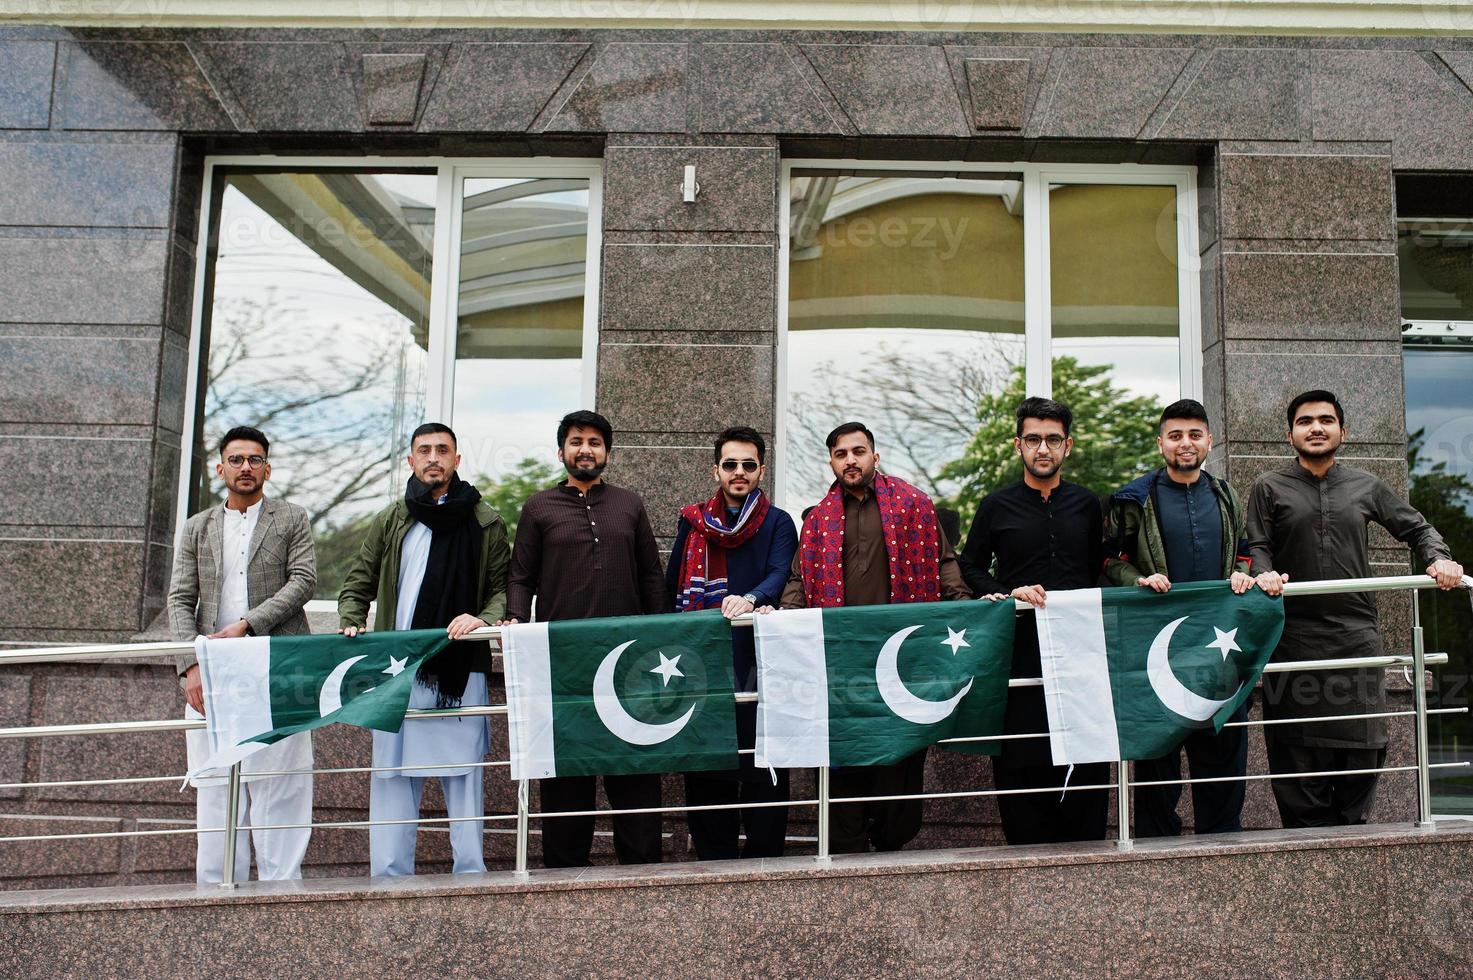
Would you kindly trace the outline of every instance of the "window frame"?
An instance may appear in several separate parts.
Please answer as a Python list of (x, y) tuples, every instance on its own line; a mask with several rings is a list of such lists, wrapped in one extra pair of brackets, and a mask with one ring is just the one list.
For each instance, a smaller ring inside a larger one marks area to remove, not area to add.
[(603, 158), (546, 157), (496, 158), (429, 156), (378, 156), (256, 155), (210, 155), (205, 158), (199, 209), (199, 232), (192, 293), (184, 413), (173, 542), (177, 552), (191, 508), (193, 450), (201, 420), (204, 343), (203, 324), (205, 305), (213, 291), (213, 277), (209, 277), (210, 237), (214, 232), (211, 206), (218, 168), (275, 168), (301, 170), (433, 170), (437, 180), (427, 343), (426, 404), (453, 425), (456, 303), (459, 287), (459, 253), (464, 185), (467, 178), (576, 178), (589, 180), (588, 227), (585, 272), (581, 403), (595, 405), (602, 241)]
[(785, 481), (788, 452), (789, 267), (791, 246), (791, 183), (795, 171), (817, 169), (906, 173), (910, 175), (949, 175), (1023, 174), (1023, 188), (1026, 390), (1030, 395), (1051, 395), (1051, 290), (1049, 261), (1049, 185), (1057, 184), (1173, 186), (1176, 190), (1176, 205), (1179, 330), (1179, 371), (1181, 398), (1202, 398), (1201, 258), (1199, 249), (1196, 165), (1026, 163), (792, 158), (781, 161), (778, 230), (777, 310), (773, 493), (778, 506), (787, 507)]

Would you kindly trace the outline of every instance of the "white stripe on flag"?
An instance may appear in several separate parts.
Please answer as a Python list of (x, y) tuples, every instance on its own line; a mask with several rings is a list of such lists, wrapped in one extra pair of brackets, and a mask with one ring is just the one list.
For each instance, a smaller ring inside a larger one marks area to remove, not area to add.
[(196, 656), (201, 669), (210, 757), (201, 769), (190, 773), (191, 778), (213, 769), (227, 767), (267, 747), (264, 743), (240, 743), (274, 729), (270, 699), (270, 637), (245, 637), (226, 639), (208, 639), (202, 636), (196, 639)]
[(503, 629), (502, 637), (508, 709), (511, 778), (515, 780), (556, 776), (553, 711), (551, 685), (549, 623), (532, 623), (509, 626)]
[(829, 765), (829, 703), (822, 609), (780, 611), (754, 617), (754, 624), (759, 694), (754, 764), (760, 768), (803, 768)]
[(1035, 611), (1053, 761), (1055, 765), (1070, 765), (1119, 760), (1120, 752), (1104, 630), (1100, 589), (1049, 592), (1045, 609)]

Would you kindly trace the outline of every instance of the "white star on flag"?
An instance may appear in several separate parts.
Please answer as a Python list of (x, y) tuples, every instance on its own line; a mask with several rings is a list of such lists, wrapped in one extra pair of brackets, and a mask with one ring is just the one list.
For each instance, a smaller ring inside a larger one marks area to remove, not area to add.
[(677, 665), (682, 655), (678, 654), (673, 658), (667, 658), (663, 652), (658, 652), (660, 664), (648, 672), (660, 675), (663, 681), (663, 686), (667, 686), (672, 677), (685, 677)]
[(392, 676), (397, 676), (406, 669), (408, 657), (401, 659), (396, 659), (390, 653), (389, 658), (389, 666), (380, 672)]
[(960, 647), (970, 647), (970, 643), (964, 639), (966, 630), (956, 631), (947, 626), (948, 634), (947, 639), (940, 641), (941, 645), (947, 645), (951, 647), (952, 654), (955, 655)]
[(1221, 653), (1222, 659), (1225, 661), (1233, 651), (1242, 652), (1235, 639), (1238, 628), (1225, 632), (1214, 626), (1213, 628), (1217, 638), (1212, 643), (1206, 644), (1207, 648), (1218, 649)]

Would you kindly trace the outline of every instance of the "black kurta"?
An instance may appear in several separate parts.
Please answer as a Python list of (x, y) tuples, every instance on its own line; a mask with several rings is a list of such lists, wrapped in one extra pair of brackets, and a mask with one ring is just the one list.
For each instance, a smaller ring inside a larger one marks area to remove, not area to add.
[[(1253, 485), (1248, 508), (1247, 530), (1253, 575), (1272, 570), (1288, 574), (1291, 582), (1370, 577), (1368, 527), (1373, 520), (1412, 548), (1420, 567), (1451, 556), (1442, 538), (1417, 510), (1373, 474), (1337, 462), (1319, 479), (1295, 461), (1261, 475)], [(1286, 628), (1273, 660), (1282, 661), (1380, 655), (1382, 647), (1374, 592), (1285, 598)], [(1264, 680), (1265, 718), (1300, 718), (1385, 711), (1384, 670), (1374, 669), (1267, 674)], [(1273, 735), (1284, 743), (1327, 748), (1381, 748), (1387, 744), (1387, 719), (1273, 726)]]

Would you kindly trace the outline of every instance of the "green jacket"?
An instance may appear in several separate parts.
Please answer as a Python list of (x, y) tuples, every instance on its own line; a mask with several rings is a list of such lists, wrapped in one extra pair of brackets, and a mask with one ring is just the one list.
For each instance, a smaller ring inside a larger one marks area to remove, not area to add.
[[(1155, 500), (1154, 487), (1156, 480), (1164, 478), (1164, 469), (1157, 469), (1127, 485), (1111, 497), (1107, 512), (1105, 530), (1105, 577), (1116, 586), (1136, 586), (1139, 579), (1158, 573), (1167, 574), (1168, 565)], [(1249, 568), (1246, 543), (1246, 516), (1236, 494), (1226, 482), (1213, 477), (1204, 470), (1202, 474), (1218, 500), (1222, 516), (1222, 579), (1228, 579), (1234, 571), (1248, 572)]]
[[(394, 630), (399, 573), (403, 538), (413, 523), (404, 500), (400, 500), (376, 516), (346, 576), (338, 598), (340, 626), (361, 628), (365, 625), (370, 601), (377, 601), (374, 630)], [(505, 617), (507, 583), (510, 552), (504, 523), (495, 509), (482, 500), (476, 507), (475, 515), (484, 533), (479, 564), (481, 607), (475, 614), (489, 625)]]

